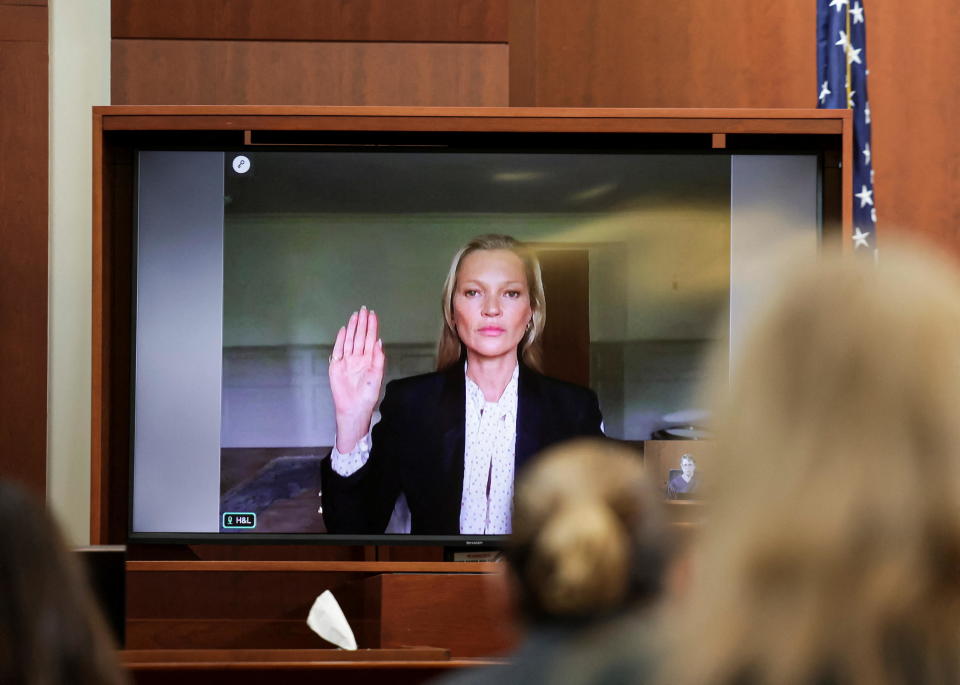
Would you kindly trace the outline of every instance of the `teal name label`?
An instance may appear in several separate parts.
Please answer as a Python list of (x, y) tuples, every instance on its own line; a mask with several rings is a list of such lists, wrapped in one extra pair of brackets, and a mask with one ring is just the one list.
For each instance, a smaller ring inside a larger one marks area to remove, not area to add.
[(230, 528), (251, 529), (256, 527), (256, 513), (248, 512), (227, 512), (222, 514), (222, 528)]

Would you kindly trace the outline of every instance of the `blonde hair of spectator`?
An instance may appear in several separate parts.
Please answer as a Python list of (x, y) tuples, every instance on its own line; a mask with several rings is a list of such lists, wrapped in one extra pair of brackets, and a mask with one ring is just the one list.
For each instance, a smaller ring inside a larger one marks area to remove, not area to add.
[(662, 546), (659, 503), (645, 478), (639, 454), (619, 443), (596, 439), (578, 439), (546, 450), (523, 472), (516, 489), (511, 560), (528, 616), (555, 618), (595, 616), (614, 611), (629, 601), (655, 594), (659, 587)]
[(694, 581), (665, 630), (671, 646), (663, 680), (672, 684), (837, 682), (859, 684), (955, 681), (960, 671), (960, 286), (956, 269), (935, 255), (887, 240), (879, 264), (854, 256), (829, 256), (794, 267), (733, 358), (733, 374), (728, 386), (724, 362), (717, 360), (713, 392), (718, 439), (712, 505), (692, 563)]

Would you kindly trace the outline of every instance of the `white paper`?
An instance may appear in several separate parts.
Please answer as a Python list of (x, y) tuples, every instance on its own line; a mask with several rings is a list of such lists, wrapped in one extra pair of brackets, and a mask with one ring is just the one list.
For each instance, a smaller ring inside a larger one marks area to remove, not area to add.
[(310, 610), (307, 620), (308, 626), (321, 637), (343, 649), (356, 650), (357, 646), (354, 635), (338, 603), (331, 592), (327, 590), (317, 597)]

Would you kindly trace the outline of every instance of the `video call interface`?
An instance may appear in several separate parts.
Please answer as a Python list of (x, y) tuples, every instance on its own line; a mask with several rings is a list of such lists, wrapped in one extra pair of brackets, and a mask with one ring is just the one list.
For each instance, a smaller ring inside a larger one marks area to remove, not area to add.
[[(728, 343), (731, 294), (731, 155), (649, 153), (313, 150), (234, 152), (141, 151), (138, 188), (133, 534), (326, 534), (319, 472), (335, 441), (336, 425), (327, 367), (338, 330), (360, 306), (377, 311), (386, 361), (384, 382), (434, 371), (441, 320), (441, 290), (455, 252), (477, 235), (494, 233), (514, 236), (540, 256), (546, 286), (546, 327), (557, 340), (574, 329), (589, 342), (579, 358), (546, 372), (588, 386), (598, 396), (606, 437), (638, 443), (689, 423), (698, 413), (695, 394), (708, 346)], [(672, 455), (669, 471), (675, 497), (685, 499), (694, 464)]]

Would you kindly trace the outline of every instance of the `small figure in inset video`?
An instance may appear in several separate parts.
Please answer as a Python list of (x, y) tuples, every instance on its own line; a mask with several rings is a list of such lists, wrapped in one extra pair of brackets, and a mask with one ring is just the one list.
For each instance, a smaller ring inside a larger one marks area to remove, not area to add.
[(699, 481), (696, 475), (696, 462), (694, 456), (689, 453), (685, 453), (680, 458), (680, 470), (670, 469), (666, 493), (669, 499), (690, 499), (694, 497), (697, 490)]

